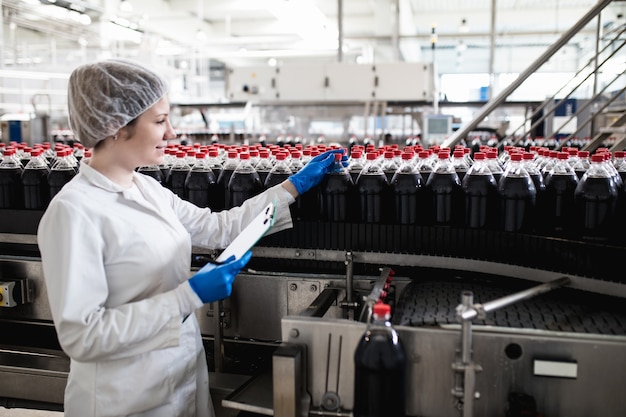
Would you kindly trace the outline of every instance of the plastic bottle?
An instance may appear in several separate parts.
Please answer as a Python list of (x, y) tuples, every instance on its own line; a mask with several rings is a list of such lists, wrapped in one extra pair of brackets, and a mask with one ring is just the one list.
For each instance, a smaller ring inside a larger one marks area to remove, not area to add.
[[(540, 167), (542, 174), (545, 180), (545, 178), (553, 167), (556, 162), (558, 157), (559, 151), (553, 150), (549, 150), (547, 153), (544, 164)], [(545, 156), (546, 152), (544, 152)]]
[(438, 153), (438, 161), (429, 177), (425, 187), (425, 194), (426, 204), (430, 206), (430, 211), (427, 215), (427, 221), (433, 225), (459, 226), (463, 224), (464, 220), (464, 203), (465, 195), (457, 174), (450, 160), (450, 154), (448, 148), (441, 148)]
[(348, 217), (353, 211), (350, 203), (353, 199), (355, 192), (355, 185), (350, 174), (347, 169), (341, 162), (343, 154), (337, 153), (335, 156), (335, 164), (324, 177), (319, 185), (320, 191), (320, 211), (322, 219), (329, 221), (339, 222), (346, 221)]
[(486, 153), (478, 151), (474, 155), (474, 163), (467, 171), (462, 182), (462, 186), (465, 197), (465, 220), (464, 225), (470, 228), (493, 229), (497, 228), (499, 224), (499, 198), (496, 180), (490, 170), (486, 162)]
[(280, 152), (276, 154), (276, 162), (270, 171), (267, 175), (264, 184), (264, 188), (270, 188), (281, 183), (285, 180), (289, 178), (293, 173), (289, 166), (287, 162), (287, 152)]
[[(137, 172), (148, 176), (153, 178), (161, 184), (163, 185), (163, 179), (162, 172), (158, 164), (153, 164), (151, 165), (143, 165), (137, 168)], [(84, 153), (83, 156), (84, 158)]]
[(486, 160), (489, 167), (497, 184), (503, 176), (504, 170), (501, 165), (498, 160), (498, 154), (497, 150), (493, 148), (489, 148), (486, 152)]
[(424, 182), (418, 168), (413, 162), (413, 156), (412, 152), (402, 152), (402, 162), (392, 178), (390, 184), (391, 191), (394, 197), (393, 202), (395, 223), (400, 224), (416, 224), (424, 222), (423, 204)]
[(48, 182), (50, 189), (50, 198), (52, 199), (62, 188), (66, 184), (77, 174), (77, 170), (73, 160), (68, 158), (69, 154), (73, 151), (69, 148), (63, 148), (56, 151), (57, 156), (56, 160), (50, 169), (50, 172), (48, 178)]
[[(310, 221), (319, 220), (320, 216), (319, 209), (319, 184), (314, 186), (304, 193), (297, 197), (295, 203), (290, 206), (292, 217), (298, 220), (305, 220)], [(321, 147), (318, 146), (311, 149), (310, 155), (312, 159), (321, 153)], [(291, 208), (295, 205), (295, 209)]]
[(44, 149), (40, 148), (31, 150), (31, 158), (25, 167), (21, 177), (21, 181), (23, 185), (24, 201), (24, 208), (30, 210), (44, 210), (47, 206), (50, 200), (50, 189), (48, 181), (50, 170), (47, 161), (43, 155)]
[(215, 190), (216, 186), (216, 181), (215, 174), (209, 166), (204, 152), (197, 152), (195, 156), (196, 161), (187, 174), (184, 185), (187, 200), (201, 208), (209, 207), (213, 210), (217, 203)]
[(182, 199), (187, 199), (185, 191), (185, 183), (190, 167), (187, 162), (187, 153), (183, 150), (178, 150), (175, 155), (175, 159), (169, 170), (165, 181), (166, 187), (176, 194)]
[(302, 160), (302, 154), (300, 150), (296, 149), (292, 149), (291, 151), (290, 149), (290, 156), (288, 164), (289, 167), (294, 174), (298, 172), (299, 170), (303, 168), (304, 164)]
[(49, 167), (51, 167), (51, 162), (55, 159), (56, 155), (54, 150), (51, 146), (51, 142), (43, 142), (42, 145), (44, 149), (44, 151), (43, 155), (47, 162)]
[(216, 192), (218, 195), (216, 199), (216, 207), (215, 211), (219, 211), (228, 208), (231, 200), (228, 185), (233, 173), (237, 167), (240, 161), (239, 159), (239, 155), (236, 149), (231, 149), (227, 151), (226, 159), (223, 164), (222, 170), (216, 180)]
[(350, 154), (350, 158), (348, 164), (348, 170), (351, 176), (353, 183), (356, 183), (356, 181), (365, 164), (365, 159), (363, 156), (363, 151), (359, 148), (354, 148)]
[(618, 172), (623, 183), (626, 182), (626, 151), (614, 151), (614, 157), (612, 162)]
[(206, 162), (208, 167), (213, 171), (216, 181), (220, 174), (222, 170), (223, 166), (223, 161), (219, 157), (219, 149), (216, 147), (209, 147), (207, 154), (207, 160)]
[(458, 148), (454, 150), (452, 157), (451, 162), (459, 178), (459, 180), (462, 184), (463, 179), (467, 172), (470, 166), (467, 161), (463, 148)]
[(270, 158), (270, 151), (267, 149), (261, 149), (259, 152), (259, 160), (255, 167), (262, 183), (264, 184), (267, 177), (273, 166), (273, 164)]
[(0, 167), (0, 209), (20, 209), (23, 205), (23, 188), (21, 178), (23, 168), (19, 160), (16, 155), (17, 149), (10, 146), (5, 148)]
[(399, 166), (396, 162), (394, 152), (393, 150), (387, 150), (383, 152), (383, 156), (381, 162), (381, 167), (387, 178), (387, 181), (390, 182), (399, 167)]
[(621, 188), (624, 184), (621, 176), (613, 162), (613, 157), (612, 153), (608, 150), (607, 150), (602, 153), (604, 157), (604, 165), (607, 170), (611, 173), (618, 187)]
[(424, 186), (428, 180), (428, 179), (434, 168), (434, 164), (431, 161), (430, 156), (430, 152), (427, 150), (419, 150), (417, 156), (416, 165), (419, 171), (423, 181)]
[(359, 197), (359, 212), (361, 221), (367, 223), (381, 223), (385, 217), (384, 206), (385, 208), (385, 197), (387, 196), (388, 182), (385, 174), (379, 164), (376, 163), (377, 154), (374, 151), (367, 153), (367, 161), (356, 181), (356, 186)]
[(85, 147), (80, 143), (77, 142), (73, 144), (73, 154), (79, 164), (83, 157), (84, 157)]
[(498, 183), (498, 192), (500, 197), (501, 207), (500, 220), (501, 218), (501, 230), (508, 232), (524, 232), (529, 233), (533, 231), (534, 227), (536, 204), (536, 190), (533, 181), (521, 162), (523, 157), (521, 153), (516, 153), (511, 156), (509, 164), (506, 171)]
[(31, 156), (32, 147), (26, 145), (22, 143), (21, 146), (18, 147), (16, 151), (16, 155), (21, 164), (24, 169), (30, 160)]
[(162, 184), (164, 186), (171, 167), (175, 159), (176, 150), (171, 147), (166, 147), (164, 151), (164, 157), (162, 161), (158, 166), (161, 172)]
[(545, 211), (546, 198), (545, 193), (546, 188), (544, 178), (536, 162), (535, 155), (531, 152), (524, 152), (522, 162), (525, 169), (526, 169), (532, 180), (536, 190), (536, 200), (535, 219), (533, 222), (537, 231), (546, 231), (546, 219), (543, 215)]
[(583, 239), (598, 240), (604, 240), (611, 236), (612, 228), (615, 224), (619, 189), (611, 174), (604, 165), (604, 156), (597, 153), (591, 156), (591, 165), (579, 181), (575, 190), (575, 218), (576, 224), (579, 229), (579, 234)]
[(375, 304), (373, 308), (372, 321), (359, 341), (354, 354), (354, 398), (353, 417), (404, 417), (406, 402), (406, 354), (399, 335), (390, 322), (391, 310), (389, 305), (380, 302)]
[(557, 153), (556, 158), (552, 167), (545, 177), (545, 190), (542, 197), (542, 201), (539, 207), (542, 211), (540, 215), (546, 232), (561, 235), (566, 234), (572, 231), (574, 226), (574, 193), (578, 183), (578, 178), (572, 167), (568, 162), (569, 154), (561, 151)]
[(231, 176), (227, 186), (229, 199), (226, 203), (226, 208), (230, 208), (240, 206), (246, 200), (262, 192), (264, 188), (260, 180), (259, 176), (254, 167), (249, 160), (250, 156), (248, 152), (240, 152), (239, 157), (240, 161)]

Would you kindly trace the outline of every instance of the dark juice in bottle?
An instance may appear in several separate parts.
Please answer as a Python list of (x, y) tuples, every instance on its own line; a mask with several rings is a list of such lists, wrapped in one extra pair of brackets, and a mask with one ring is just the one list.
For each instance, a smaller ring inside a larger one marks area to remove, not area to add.
[(464, 193), (456, 173), (440, 173), (435, 171), (430, 174), (426, 187), (426, 198), (431, 202), (431, 210), (429, 217), (434, 225), (440, 225), (457, 226), (462, 224), (464, 220), (463, 212), (464, 208)]
[(234, 168), (228, 168), (224, 167), (217, 178), (216, 183), (215, 191), (217, 195), (216, 200), (217, 206), (215, 210), (217, 211), (230, 208), (230, 193), (228, 187), (228, 185), (234, 171)]
[(471, 228), (479, 228), (492, 229), (498, 227), (499, 205), (499, 199), (496, 182), (492, 175), (488, 174), (473, 175), (465, 175), (463, 182), (463, 186), (465, 194), (465, 226)]
[(239, 206), (246, 200), (262, 192), (264, 188), (256, 171), (252, 172), (247, 172), (243, 173), (237, 172), (233, 173), (228, 184), (228, 192), (230, 200), (230, 204), (227, 203), (227, 208)]
[(0, 169), (0, 209), (17, 209), (22, 208), (22, 203), (23, 199), (21, 178), (22, 168), (18, 167), (13, 168), (4, 168)]
[(24, 196), (24, 208), (32, 210), (42, 210), (48, 205), (50, 198), (50, 188), (48, 180), (49, 172), (48, 167), (43, 167), (39, 168), (26, 168), (22, 175), (22, 180)]
[(215, 177), (212, 170), (208, 169), (191, 169), (188, 174), (185, 183), (185, 187), (188, 201), (189, 201), (202, 208), (209, 207), (213, 209), (212, 204), (214, 204), (215, 192)]
[(532, 232), (535, 215), (536, 191), (530, 177), (502, 177), (499, 186), (499, 191), (501, 206), (501, 214), (500, 212), (502, 230), (509, 232)]
[(395, 329), (374, 317), (374, 321), (370, 324), (358, 343), (354, 355), (354, 398), (353, 417), (405, 417), (407, 357), (400, 338)]
[(385, 174), (381, 172), (379, 175), (372, 175), (363, 173), (359, 176), (356, 183), (359, 199), (360, 220), (366, 223), (379, 223), (383, 221), (383, 212), (385, 192), (388, 185)]
[(394, 197), (393, 202), (395, 214), (394, 218), (396, 223), (401, 224), (417, 224), (421, 222), (423, 218), (422, 207), (422, 199), (423, 189), (422, 176), (418, 171), (410, 172), (404, 172), (398, 171), (393, 177), (390, 185)]
[(271, 170), (265, 167), (260, 167), (262, 168), (257, 169), (257, 173), (262, 184), (265, 184)]
[(165, 180), (166, 180), (169, 173), (169, 171), (171, 167), (170, 165), (164, 163), (158, 165), (160, 172), (161, 179), (161, 183), (164, 184)]
[(187, 199), (185, 192), (185, 183), (189, 170), (189, 166), (183, 167), (172, 166), (169, 171), (168, 175), (166, 179), (166, 187), (183, 199)]
[(576, 175), (573, 171), (571, 175), (556, 175), (548, 174), (545, 180), (545, 188), (541, 196), (537, 195), (540, 213), (536, 214), (541, 217), (541, 222), (543, 229), (560, 234), (572, 232), (574, 225), (574, 194), (578, 181)]
[[(283, 172), (279, 173), (275, 172), (274, 173), (270, 173), (266, 176), (266, 180), (264, 183), (264, 187), (266, 188), (270, 188), (281, 183), (285, 180), (288, 179), (291, 174)], [(260, 179), (260, 174), (259, 177)]]
[(355, 392), (365, 393), (355, 404), (354, 416), (364, 416), (362, 417), (380, 416), (388, 417), (405, 415), (404, 391), (405, 387), (403, 383), (406, 363), (400, 358), (404, 358), (404, 353), (397, 352), (397, 348), (387, 340), (385, 335), (374, 335), (369, 341), (370, 345), (368, 355), (363, 355), (355, 361)]
[(156, 166), (144, 166), (140, 167), (137, 171), (140, 173), (153, 178), (159, 182), (161, 185), (163, 182), (163, 177), (161, 169), (158, 166), (154, 165)]
[(350, 174), (345, 170), (326, 173), (319, 186), (320, 200), (320, 211), (323, 219), (330, 221), (334, 221), (338, 222), (347, 220), (351, 213), (351, 209), (349, 204), (350, 200), (354, 195), (354, 186)]
[(48, 177), (48, 182), (50, 189), (50, 198), (52, 199), (62, 188), (66, 184), (76, 175), (76, 171), (71, 168), (66, 169), (52, 169)]
[(613, 180), (609, 178), (595, 177), (589, 177), (581, 181), (575, 192), (575, 202), (576, 224), (580, 231), (581, 237), (585, 239), (598, 240), (604, 240), (611, 235), (612, 229), (615, 225), (615, 218), (618, 199), (618, 191)]

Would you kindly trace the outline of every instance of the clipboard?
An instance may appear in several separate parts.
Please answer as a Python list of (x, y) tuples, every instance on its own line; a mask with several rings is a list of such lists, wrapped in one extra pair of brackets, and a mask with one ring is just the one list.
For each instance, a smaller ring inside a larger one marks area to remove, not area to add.
[(217, 262), (223, 262), (234, 255), (237, 260), (253, 247), (264, 235), (274, 223), (275, 209), (275, 204), (270, 202), (246, 227), (228, 246), (215, 260)]

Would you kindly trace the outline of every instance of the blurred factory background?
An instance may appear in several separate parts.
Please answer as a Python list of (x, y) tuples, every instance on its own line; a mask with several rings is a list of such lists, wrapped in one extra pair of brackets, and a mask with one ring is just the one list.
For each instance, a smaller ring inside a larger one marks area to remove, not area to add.
[[(475, 117), (484, 103), (503, 91), (596, 5), (595, 0), (374, 0), (168, 1), (160, 0), (86, 1), (2, 0), (3, 24), (0, 55), (0, 115), (6, 121), (34, 121), (25, 135), (33, 138), (69, 135), (65, 118), (65, 81), (72, 68), (84, 62), (107, 57), (129, 57), (150, 64), (169, 79), (177, 129), (184, 134), (211, 134), (273, 137), (287, 135), (343, 141), (353, 136), (380, 138), (387, 134), (399, 141), (427, 132), (430, 119), (432, 142), (438, 142)], [(615, 1), (602, 5), (602, 12), (578, 27), (576, 33), (541, 63), (533, 73), (479, 124), (495, 130), (500, 137), (526, 133), (519, 126), (532, 126), (528, 111), (556, 93), (608, 44), (620, 38), (624, 23), (625, 2)], [(624, 69), (624, 52), (618, 52), (568, 98), (586, 101)], [(556, 130), (542, 124), (536, 136), (549, 136)], [(615, 81), (604, 93), (619, 91), (625, 81)], [(593, 136), (588, 124), (576, 135)], [(14, 139), (3, 123), (4, 141)], [(609, 48), (600, 59), (613, 52), (616, 46)]]

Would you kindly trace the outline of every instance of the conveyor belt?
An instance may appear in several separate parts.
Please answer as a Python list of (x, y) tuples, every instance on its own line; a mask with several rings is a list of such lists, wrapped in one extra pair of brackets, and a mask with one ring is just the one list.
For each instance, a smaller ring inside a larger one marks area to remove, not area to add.
[[(493, 326), (608, 335), (626, 335), (626, 307), (621, 299), (604, 296), (563, 288), (488, 313), (485, 319), (474, 319), (473, 324)], [(485, 303), (534, 286), (536, 283), (483, 279), (465, 279), (448, 277), (430, 281), (415, 280), (405, 287), (398, 300), (393, 316), (394, 324), (411, 326), (434, 326), (446, 324), (458, 324), (455, 308), (461, 303), (461, 292), (466, 291), (473, 291), (474, 303)]]
[[(626, 253), (626, 241), (622, 239), (599, 242), (566, 239), (547, 236), (497, 231), (433, 226), (347, 223), (338, 223), (319, 221), (296, 221), (293, 228), (264, 237), (260, 242), (259, 246), (293, 248), (317, 248), (329, 250), (375, 252), (379, 253), (429, 255), (494, 262), (532, 268), (616, 283), (626, 283), (626, 275), (614, 273), (621, 270)], [(301, 270), (305, 267), (309, 271), (326, 267), (311, 262), (305, 265), (302, 259), (294, 259), (291, 263), (284, 259), (280, 266), (289, 269)], [(356, 271), (365, 274), (372, 271)]]

